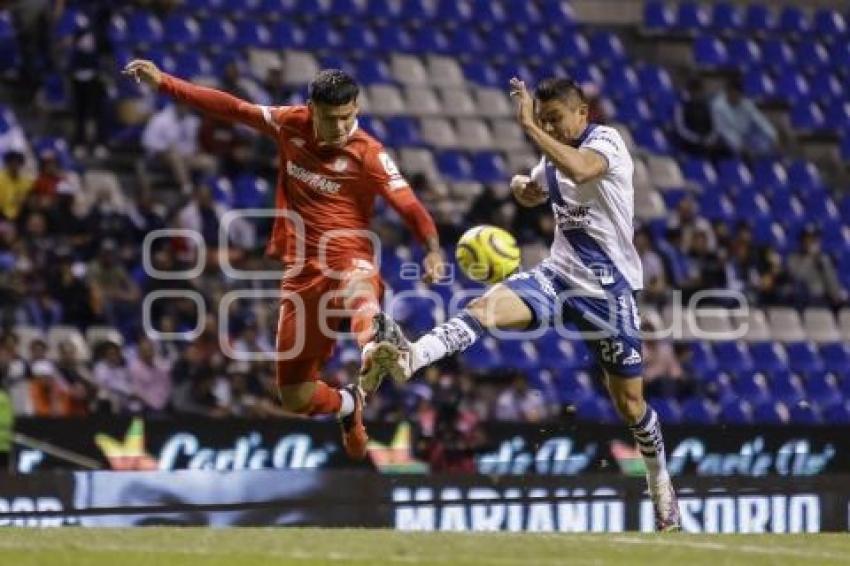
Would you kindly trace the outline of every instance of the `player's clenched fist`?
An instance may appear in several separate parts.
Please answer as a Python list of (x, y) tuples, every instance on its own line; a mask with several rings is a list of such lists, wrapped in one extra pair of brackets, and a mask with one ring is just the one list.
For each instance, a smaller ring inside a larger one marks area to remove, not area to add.
[(123, 72), (124, 74), (133, 76), (138, 81), (142, 81), (155, 88), (159, 86), (162, 80), (162, 73), (155, 63), (150, 61), (137, 59), (132, 61), (127, 64)]
[(515, 175), (512, 179), (510, 185), (513, 195), (520, 204), (526, 207), (531, 207), (539, 205), (546, 201), (547, 197), (547, 193), (536, 183), (531, 181), (530, 177), (523, 175)]

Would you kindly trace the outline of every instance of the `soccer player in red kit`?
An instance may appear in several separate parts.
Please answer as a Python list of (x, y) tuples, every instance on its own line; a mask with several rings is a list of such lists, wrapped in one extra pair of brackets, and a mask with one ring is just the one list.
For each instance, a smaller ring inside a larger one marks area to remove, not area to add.
[(357, 383), (338, 390), (320, 380), (320, 370), (333, 351), (339, 318), (326, 316), (328, 309), (342, 310), (350, 316), (352, 330), (362, 348), (372, 336), (372, 318), (378, 312), (382, 283), (374, 263), (372, 242), (367, 236), (376, 196), (384, 197), (427, 249), (424, 265), (424, 279), (430, 283), (446, 268), (434, 223), (380, 143), (356, 125), (358, 86), (350, 76), (340, 70), (323, 70), (311, 81), (308, 105), (271, 107), (254, 104), (214, 89), (197, 86), (161, 71), (151, 61), (133, 60), (124, 71), (201, 112), (250, 126), (274, 138), (278, 143), (280, 167), (276, 191), (276, 208), (288, 214), (276, 217), (267, 252), (283, 261), (284, 267), (276, 349), (279, 353), (296, 351), (294, 358), (277, 361), (276, 376), (284, 408), (305, 415), (338, 414), (346, 453), (357, 459), (365, 457), (368, 438), (362, 419), (364, 391)]

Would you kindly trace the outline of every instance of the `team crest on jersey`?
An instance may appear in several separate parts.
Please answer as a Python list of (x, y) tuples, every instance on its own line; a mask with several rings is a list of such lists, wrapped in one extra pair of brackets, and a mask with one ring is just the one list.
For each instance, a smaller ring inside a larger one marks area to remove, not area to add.
[(344, 172), (348, 168), (349, 164), (349, 160), (344, 157), (340, 157), (335, 160), (331, 166), (332, 170), (339, 173)]
[(305, 141), (304, 139), (300, 138), (293, 138), (290, 140), (292, 144), (300, 148), (304, 146), (306, 142)]

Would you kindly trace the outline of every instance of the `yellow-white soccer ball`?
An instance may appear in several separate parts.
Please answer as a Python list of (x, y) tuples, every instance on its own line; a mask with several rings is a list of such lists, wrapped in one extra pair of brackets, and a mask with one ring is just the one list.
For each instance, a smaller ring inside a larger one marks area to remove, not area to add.
[(514, 237), (507, 231), (498, 227), (487, 225), (479, 225), (468, 230), (462, 235), (456, 246), (456, 259), (461, 269), (467, 277), (476, 281), (491, 284), (500, 282), (516, 271), (520, 264), (520, 250)]

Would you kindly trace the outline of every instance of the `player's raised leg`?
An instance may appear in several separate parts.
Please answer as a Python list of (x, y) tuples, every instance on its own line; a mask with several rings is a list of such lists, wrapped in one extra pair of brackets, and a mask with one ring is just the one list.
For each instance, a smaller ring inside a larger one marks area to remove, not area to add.
[(406, 381), (419, 369), (446, 357), (467, 350), (491, 328), (524, 330), (534, 321), (534, 315), (526, 302), (516, 291), (506, 284), (500, 284), (493, 287), (484, 295), (474, 300), (464, 309), (448, 321), (434, 328), (414, 342), (408, 341), (396, 323), (387, 315), (380, 313), (375, 318), (375, 340), (368, 348), (365, 363), (374, 364), (398, 381)]
[(676, 495), (667, 469), (665, 447), (658, 416), (654, 409), (643, 398), (643, 381), (641, 377), (616, 375), (608, 373), (606, 381), (607, 388), (617, 412), (628, 426), (638, 446), (646, 466), (648, 490), (654, 506), (656, 531), (664, 532), (680, 530), (680, 517)]

